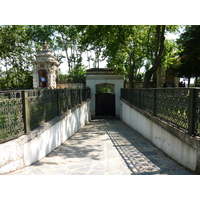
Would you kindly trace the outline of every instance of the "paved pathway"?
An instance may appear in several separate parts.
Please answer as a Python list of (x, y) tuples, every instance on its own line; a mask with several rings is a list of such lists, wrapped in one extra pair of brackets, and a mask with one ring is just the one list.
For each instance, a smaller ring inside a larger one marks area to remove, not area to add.
[(107, 118), (109, 119), (97, 119), (93, 120), (82, 128), (70, 138), (44, 158), (29, 166), (8, 174), (29, 175), (104, 175), (192, 175), (193, 173), (173, 161), (152, 144), (121, 121), (119, 120)]

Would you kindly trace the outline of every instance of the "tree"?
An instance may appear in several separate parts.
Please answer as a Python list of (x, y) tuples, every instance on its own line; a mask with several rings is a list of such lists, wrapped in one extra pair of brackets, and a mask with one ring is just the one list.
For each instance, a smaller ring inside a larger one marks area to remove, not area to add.
[(142, 87), (147, 88), (148, 86), (148, 84), (153, 74), (154, 74), (161, 63), (164, 52), (164, 44), (165, 38), (164, 34), (165, 34), (166, 25), (158, 25), (155, 27), (156, 31), (155, 38), (153, 38), (153, 40), (155, 43), (154, 49), (154, 53), (153, 56), (151, 55), (151, 59), (153, 57), (153, 61), (152, 66), (149, 70), (146, 71), (144, 79), (144, 86)]
[(148, 84), (153, 75), (155, 74), (158, 68), (158, 67), (162, 65), (163, 67), (168, 68), (173, 63), (174, 63), (177, 58), (175, 56), (176, 50), (176, 43), (172, 40), (166, 39), (165, 34), (169, 32), (170, 33), (174, 33), (178, 32), (180, 26), (176, 25), (152, 25), (154, 26), (149, 26), (149, 30), (146, 39), (147, 37), (146, 44), (146, 66), (147, 66), (144, 78), (144, 83), (143, 87), (148, 89)]
[[(7, 88), (19, 88), (22, 83), (26, 78), (30, 81), (30, 78), (28, 78), (30, 74), (28, 71), (31, 63), (32, 57), (32, 50), (30, 46), (29, 45), (29, 41), (26, 32), (26, 26), (18, 25), (14, 25), (12, 26), (1, 26), (0, 29), (0, 64), (3, 72), (1, 74), (1, 82), (5, 84), (0, 87)], [(28, 75), (25, 79), (24, 75)]]
[(57, 50), (59, 50), (64, 51), (66, 56), (64, 57), (63, 55), (63, 58), (67, 58), (68, 68), (69, 74), (73, 69), (74, 67), (81, 66), (82, 64), (82, 56), (83, 50), (81, 47), (79, 43), (80, 37), (80, 35), (77, 29), (77, 26), (73, 25), (55, 25), (57, 26), (53, 26), (53, 28), (55, 36), (55, 45), (57, 46)]
[(200, 26), (198, 25), (193, 25), (189, 26), (186, 26), (185, 30), (181, 35), (178, 41), (177, 42), (179, 46), (179, 51), (180, 49), (178, 56), (179, 54), (180, 63), (176, 69), (175, 68), (175, 72), (177, 73), (177, 75), (188, 78), (190, 80), (191, 77), (196, 77), (196, 81), (200, 74), (200, 36), (199, 38), (200, 32)]
[(120, 73), (125, 72), (128, 74), (129, 82), (131, 88), (135, 87), (134, 86), (134, 74), (135, 70), (144, 57), (143, 52), (143, 43), (145, 36), (146, 30), (147, 32), (146, 26), (139, 26), (133, 25), (135, 26), (119, 25), (102, 25), (98, 26), (82, 26), (82, 36), (81, 44), (85, 46), (85, 48), (89, 48), (95, 50), (101, 49), (103, 59), (107, 59), (108, 67), (114, 68), (116, 72)]

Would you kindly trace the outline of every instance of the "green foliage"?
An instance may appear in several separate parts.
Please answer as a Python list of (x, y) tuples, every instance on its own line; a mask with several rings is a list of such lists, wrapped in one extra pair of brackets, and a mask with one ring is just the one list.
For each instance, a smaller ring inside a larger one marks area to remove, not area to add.
[(66, 57), (68, 65), (68, 70), (69, 72), (73, 70), (74, 67), (82, 65), (82, 54), (84, 49), (83, 48), (80, 44), (79, 41), (81, 36), (78, 30), (78, 26), (70, 25), (55, 25), (53, 27), (55, 39), (54, 38), (54, 43), (56, 47), (56, 50), (61, 50), (62, 53), (64, 51), (66, 55), (64, 56), (62, 55), (61, 59)]
[(133, 83), (134, 71), (141, 63), (145, 56), (143, 52), (143, 48), (145, 40), (147, 30), (148, 26), (131, 25), (127, 26), (127, 25), (102, 25), (98, 26), (82, 26), (82, 32), (83, 37), (81, 39), (81, 44), (87, 48), (89, 47), (94, 50), (101, 50), (102, 54), (102, 59), (106, 59), (108, 63), (108, 67), (115, 69), (116, 73), (125, 73), (128, 77), (131, 84)]
[(200, 76), (200, 67), (199, 69), (200, 63), (200, 36), (199, 38), (200, 32), (200, 26), (198, 25), (192, 25), (190, 26), (186, 26), (185, 31), (185, 32), (181, 34), (180, 39), (177, 41), (179, 46), (179, 53), (180, 63), (176, 69), (175, 72), (176, 70), (177, 75), (182, 76), (189, 78), (192, 77), (196, 77)]
[(86, 66), (82, 65), (81, 66), (77, 66), (74, 68), (73, 69), (69, 74), (59, 74), (59, 81), (68, 82), (85, 82)]
[(12, 89), (30, 88), (32, 88), (32, 83), (30, 83), (32, 78), (30, 74), (30, 70), (29, 70), (33, 56), (33, 51), (30, 45), (28, 37), (26, 33), (26, 26), (16, 25), (12, 25), (14, 26), (1, 26), (0, 29), (0, 66), (1, 70), (0, 77), (1, 82), (0, 85), (0, 89), (5, 89), (3, 88)]
[(29, 71), (25, 70), (21, 68), (20, 71), (18, 68), (17, 72), (12, 68), (6, 72), (1, 72), (0, 75), (0, 90), (13, 89), (29, 89), (33, 88), (33, 80), (32, 73)]
[(148, 87), (148, 83), (152, 78), (153, 74), (156, 72), (158, 67), (162, 65), (162, 66), (166, 67), (166, 68), (174, 63), (176, 59), (175, 54), (177, 49), (176, 44), (173, 40), (167, 40), (165, 36), (168, 32), (173, 33), (174, 33), (178, 32), (179, 28), (179, 26), (175, 25), (155, 25), (153, 26), (149, 26), (148, 36), (147, 38), (146, 49), (145, 51), (147, 56), (146, 59), (147, 59), (146, 66), (147, 71), (145, 72), (144, 83), (144, 87)]
[(75, 75), (63, 74), (59, 74), (59, 81), (64, 82), (75, 82), (73, 83), (85, 82), (86, 80), (85, 81), (85, 76), (83, 75)]
[(135, 75), (134, 80), (135, 82), (140, 83), (144, 81), (144, 74), (143, 73), (139, 73)]
[(141, 67), (144, 66), (148, 72), (148, 77), (147, 81), (149, 81), (157, 69), (157, 68), (161, 63), (166, 66), (172, 63), (174, 58), (173, 54), (175, 51), (175, 43), (172, 41), (165, 40), (164, 33), (171, 32), (177, 32), (179, 27), (174, 25), (162, 25), (164, 26), (156, 25), (102, 25), (98, 26), (81, 26), (79, 30), (83, 31), (82, 32), (81, 44), (86, 48), (89, 48), (93, 50), (101, 50), (102, 54), (102, 59), (106, 59), (108, 64), (107, 67), (114, 68), (116, 73), (124, 73), (129, 80), (131, 87), (133, 87), (133, 81), (138, 79), (134, 78)]
[(97, 92), (97, 94), (102, 93), (109, 93), (114, 94), (114, 92), (112, 88), (108, 86), (103, 86), (99, 88)]

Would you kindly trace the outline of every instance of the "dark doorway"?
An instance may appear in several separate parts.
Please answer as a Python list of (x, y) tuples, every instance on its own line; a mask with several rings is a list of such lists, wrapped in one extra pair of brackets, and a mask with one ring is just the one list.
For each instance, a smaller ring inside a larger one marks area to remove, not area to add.
[(39, 87), (44, 87), (42, 83), (41, 77), (42, 79), (42, 77), (45, 78), (46, 82), (45, 84), (47, 87), (47, 81), (48, 83), (47, 76), (47, 71), (43, 69), (42, 69), (38, 71), (39, 79)]
[(100, 94), (96, 94), (96, 108), (95, 113), (96, 111), (96, 117), (101, 116), (115, 116), (115, 94), (109, 93), (98, 93)]

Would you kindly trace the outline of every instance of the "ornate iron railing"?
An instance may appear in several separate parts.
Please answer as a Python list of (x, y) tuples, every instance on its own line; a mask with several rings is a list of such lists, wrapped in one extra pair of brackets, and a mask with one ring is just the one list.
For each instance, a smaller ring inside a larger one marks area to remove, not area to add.
[(76, 106), (82, 102), (90, 98), (90, 89), (66, 89), (44, 90), (28, 90), (20, 91), (0, 92), (0, 143), (16, 138), (24, 134), (46, 122), (60, 115), (66, 113), (70, 109)]
[(31, 91), (27, 91), (28, 95), (28, 103), (30, 115), (30, 130), (31, 130), (37, 127), (41, 124), (50, 120), (54, 118), (58, 115), (58, 108), (57, 94), (57, 90), (29, 90)]
[(22, 103), (22, 95), (21, 91), (11, 91), (9, 92), (0, 92), (0, 142), (9, 140), (15, 138), (16, 138), (24, 134), (23, 112)]
[(185, 132), (191, 135), (200, 135), (200, 89), (196, 88), (164, 88), (162, 89), (121, 89), (121, 98), (133, 105), (154, 116), (175, 126)]

